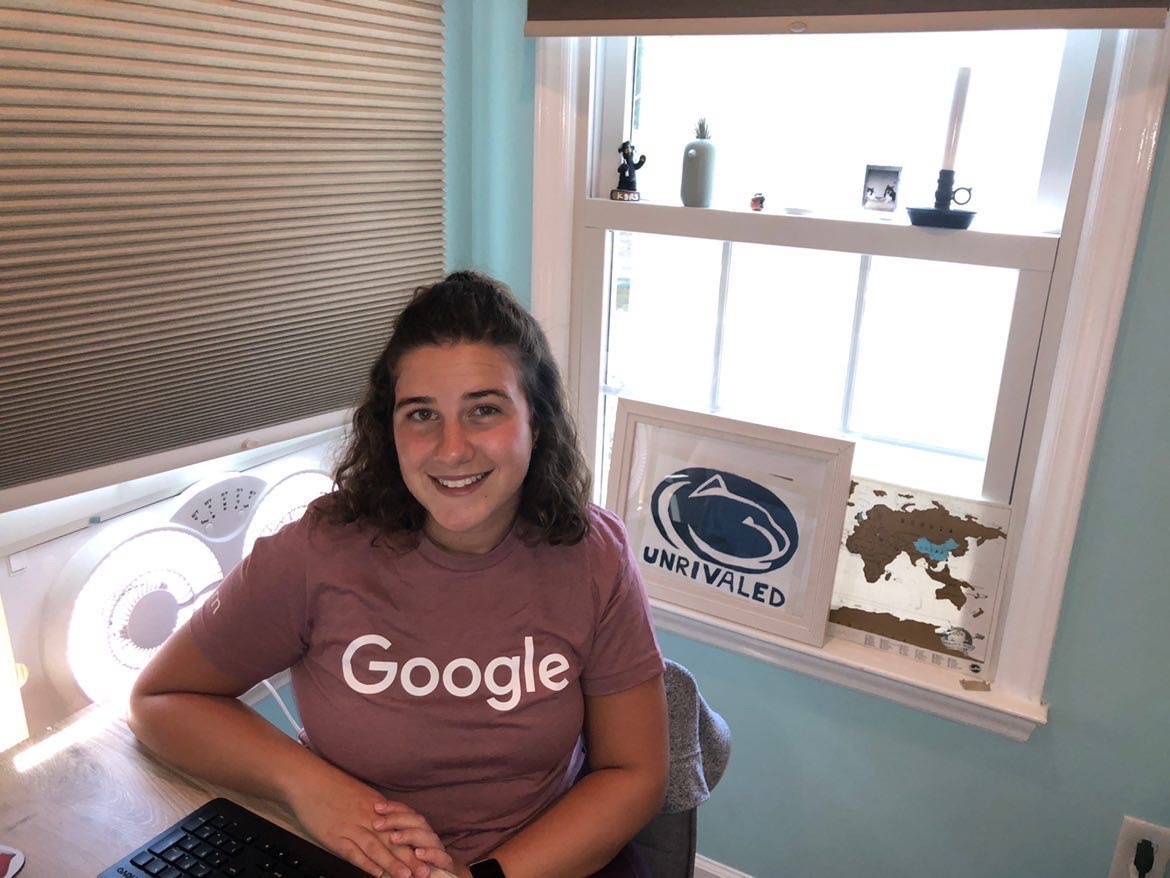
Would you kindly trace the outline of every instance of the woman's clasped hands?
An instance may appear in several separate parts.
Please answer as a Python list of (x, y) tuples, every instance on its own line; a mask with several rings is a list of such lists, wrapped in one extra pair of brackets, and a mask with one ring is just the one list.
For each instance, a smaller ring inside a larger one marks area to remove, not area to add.
[[(421, 815), (404, 805), (396, 802), (382, 800), (374, 804), (375, 819), (372, 827), (377, 831), (387, 833), (392, 844), (409, 846), (417, 860), (436, 870), (425, 872), (433, 878), (442, 878), (446, 876), (462, 876), (468, 873), (466, 868), (447, 853), (436, 834)], [(397, 873), (390, 873), (394, 878), (398, 878)]]
[(404, 804), (387, 800), (374, 789), (348, 777), (342, 789), (331, 789), (326, 796), (319, 790), (303, 789), (290, 803), (299, 821), (321, 843), (339, 856), (379, 878), (430, 878), (433, 867), (454, 873), (458, 868), (425, 818)]

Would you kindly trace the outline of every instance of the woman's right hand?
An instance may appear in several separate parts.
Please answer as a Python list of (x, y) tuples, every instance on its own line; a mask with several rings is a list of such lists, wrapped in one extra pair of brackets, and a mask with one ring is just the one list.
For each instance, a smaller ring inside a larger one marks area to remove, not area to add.
[(378, 815), (375, 806), (390, 806), (397, 812), (407, 812), (416, 826), (429, 828), (425, 818), (400, 803), (389, 802), (374, 789), (338, 771), (313, 783), (300, 785), (288, 794), (288, 803), (305, 829), (324, 847), (374, 876), (388, 875), (392, 878), (430, 878), (430, 865), (417, 857), (413, 845), (392, 842), (390, 831), (373, 829)]

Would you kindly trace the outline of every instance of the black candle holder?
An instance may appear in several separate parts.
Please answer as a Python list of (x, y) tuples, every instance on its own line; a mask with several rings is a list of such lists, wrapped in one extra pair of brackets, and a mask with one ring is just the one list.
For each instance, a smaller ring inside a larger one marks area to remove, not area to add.
[[(952, 208), (951, 203), (965, 205), (971, 198), (971, 187), (954, 187), (954, 169), (940, 169), (935, 196), (934, 208), (906, 208), (912, 225), (957, 229), (968, 229), (976, 215), (974, 211)], [(960, 192), (966, 192), (966, 198), (960, 202), (955, 195)]]

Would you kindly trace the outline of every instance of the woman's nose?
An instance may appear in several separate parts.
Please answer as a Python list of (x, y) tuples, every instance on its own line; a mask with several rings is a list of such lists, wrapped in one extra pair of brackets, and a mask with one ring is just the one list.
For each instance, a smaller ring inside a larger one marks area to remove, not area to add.
[(446, 461), (458, 461), (470, 458), (474, 453), (463, 425), (457, 421), (449, 421), (444, 423), (436, 453), (438, 457)]

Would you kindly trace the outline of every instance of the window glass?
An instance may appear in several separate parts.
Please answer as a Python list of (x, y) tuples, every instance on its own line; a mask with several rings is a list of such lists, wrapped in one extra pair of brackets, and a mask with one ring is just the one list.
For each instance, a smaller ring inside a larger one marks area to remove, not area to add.
[(848, 364), (861, 259), (857, 255), (791, 248), (737, 243), (733, 247), (721, 363), (718, 402), (721, 414), (806, 432), (835, 433), (841, 428), (842, 407), (848, 382)]
[(609, 315), (609, 355), (606, 361), (606, 385), (622, 394), (658, 403), (696, 409), (707, 409), (710, 400), (712, 375), (711, 365), (716, 335), (722, 243), (645, 234), (618, 233), (613, 236), (614, 252)]
[[(647, 161), (637, 178), (643, 200), (679, 205), (682, 155), (700, 117), (707, 118), (716, 152), (714, 207), (746, 209), (753, 193), (764, 192), (768, 209), (797, 208), (828, 212), (859, 208), (867, 164), (902, 167), (900, 205), (931, 206), (943, 155), (958, 69), (972, 68), (955, 165), (958, 185), (973, 186), (972, 208), (980, 213), (980, 222), (1034, 227), (1042, 171), (1068, 32), (1049, 30), (1004, 32), (693, 37), (647, 37), (638, 40), (633, 81), (632, 139)], [(1082, 57), (1087, 70), (1094, 58), (1087, 51)]]
[(851, 401), (845, 426), (849, 431), (891, 443), (922, 446), (958, 456), (985, 460), (990, 440), (1017, 281), (1015, 270), (916, 260), (874, 258), (868, 272)]
[(1015, 270), (618, 231), (611, 236), (614, 249), (608, 299), (609, 338), (604, 355), (602, 473), (607, 472), (617, 395), (805, 432), (841, 436), (857, 442), (853, 468), (860, 475), (979, 497), (993, 424), (1017, 279)]

